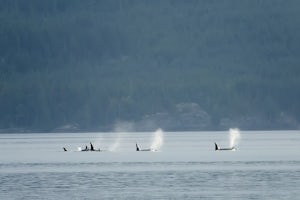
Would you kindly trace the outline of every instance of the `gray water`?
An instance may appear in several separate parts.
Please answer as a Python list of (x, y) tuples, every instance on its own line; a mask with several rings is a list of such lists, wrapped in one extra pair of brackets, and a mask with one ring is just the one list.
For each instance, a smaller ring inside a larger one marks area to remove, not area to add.
[[(235, 151), (214, 151), (214, 141), (223, 147), (228, 147), (229, 143), (228, 132), (163, 132), (163, 144), (159, 150), (154, 152), (135, 152), (135, 145), (137, 141), (142, 148), (149, 148), (153, 141), (153, 133), (79, 133), (23, 134), (0, 134), (0, 199), (202, 199), (300, 199), (300, 131), (277, 131), (263, 132), (241, 131), (241, 137)], [(78, 147), (85, 147), (89, 142), (93, 143), (95, 148), (100, 148), (103, 152), (78, 152)], [(64, 153), (62, 147), (66, 147), (69, 151)]]

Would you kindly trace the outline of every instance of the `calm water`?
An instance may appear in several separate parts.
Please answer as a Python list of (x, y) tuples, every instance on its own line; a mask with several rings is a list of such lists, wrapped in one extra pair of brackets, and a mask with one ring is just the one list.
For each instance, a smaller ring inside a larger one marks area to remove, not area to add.
[[(158, 152), (135, 152), (135, 146), (136, 141), (143, 148), (149, 148), (155, 139), (154, 133), (103, 133), (45, 134), (0, 134), (0, 199), (201, 199), (300, 199), (300, 131), (249, 132), (241, 131), (241, 136), (236, 151), (214, 151), (214, 141), (223, 147), (228, 147), (229, 143), (228, 132), (166, 132), (162, 134), (163, 143)], [(95, 148), (102, 148), (104, 152), (78, 152), (78, 147), (84, 147), (92, 141)], [(62, 147), (66, 147), (69, 152), (63, 152)]]

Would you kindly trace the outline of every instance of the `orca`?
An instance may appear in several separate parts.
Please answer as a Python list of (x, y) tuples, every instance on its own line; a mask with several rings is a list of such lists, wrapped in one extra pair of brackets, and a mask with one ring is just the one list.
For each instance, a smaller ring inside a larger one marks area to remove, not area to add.
[(89, 150), (87, 146), (86, 145), (85, 149), (83, 149), (80, 147), (78, 148), (80, 152), (81, 151), (90, 151), (90, 148)]
[(91, 142), (90, 143), (90, 149), (91, 151), (95, 151), (93, 146)]
[(137, 143), (136, 144), (136, 151), (154, 151), (151, 149), (140, 149)]
[(215, 144), (214, 142), (215, 146), (215, 151), (218, 151), (229, 150), (233, 151), (237, 149), (235, 147), (225, 148), (219, 148), (216, 142)]
[(94, 149), (94, 148), (91, 142), (90, 143), (90, 150), (86, 145), (85, 149), (81, 149), (79, 146), (79, 151), (85, 151), (83, 152), (90, 151), (96, 151), (98, 152), (103, 151), (99, 149), (101, 148), (97, 149)]
[[(78, 147), (78, 150), (76, 151), (82, 152), (93, 151), (97, 152), (104, 151), (99, 149), (101, 148), (97, 149), (94, 149), (93, 145), (91, 144), (93, 143), (90, 143), (91, 147), (89, 150), (88, 146), (85, 146), (85, 148)], [(64, 146), (63, 148), (64, 152), (67, 152), (68, 151)]]
[(78, 151), (83, 152), (93, 151), (98, 152), (99, 152), (103, 150), (97, 149), (92, 149), (94, 150), (88, 149), (81, 149), (80, 146)]

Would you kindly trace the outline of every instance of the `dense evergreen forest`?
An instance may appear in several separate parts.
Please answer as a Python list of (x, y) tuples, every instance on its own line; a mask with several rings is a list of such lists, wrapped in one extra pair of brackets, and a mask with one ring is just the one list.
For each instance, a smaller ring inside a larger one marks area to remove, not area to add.
[(160, 1), (132, 0), (0, 0), (0, 128), (2, 132), (17, 131), (111, 131), (119, 125), (135, 130), (153, 130), (160, 127), (166, 130), (226, 130), (230, 127), (255, 130), (260, 129), (298, 129), (300, 124), (300, 2), (296, 0), (166, 0)]

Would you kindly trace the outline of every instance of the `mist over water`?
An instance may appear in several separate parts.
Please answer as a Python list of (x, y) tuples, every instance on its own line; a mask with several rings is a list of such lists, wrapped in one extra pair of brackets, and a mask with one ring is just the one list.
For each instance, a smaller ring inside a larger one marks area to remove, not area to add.
[(162, 129), (157, 129), (159, 130), (156, 130), (153, 136), (153, 141), (151, 146), (151, 150), (157, 151), (160, 150), (161, 146), (162, 148), (163, 142), (163, 133)]
[(237, 128), (231, 128), (229, 131), (229, 132), (230, 148), (235, 147), (238, 145), (240, 138), (240, 130)]
[(120, 145), (121, 141), (121, 136), (122, 135), (118, 134), (114, 142), (115, 143), (113, 143), (109, 146), (108, 151), (117, 151)]

